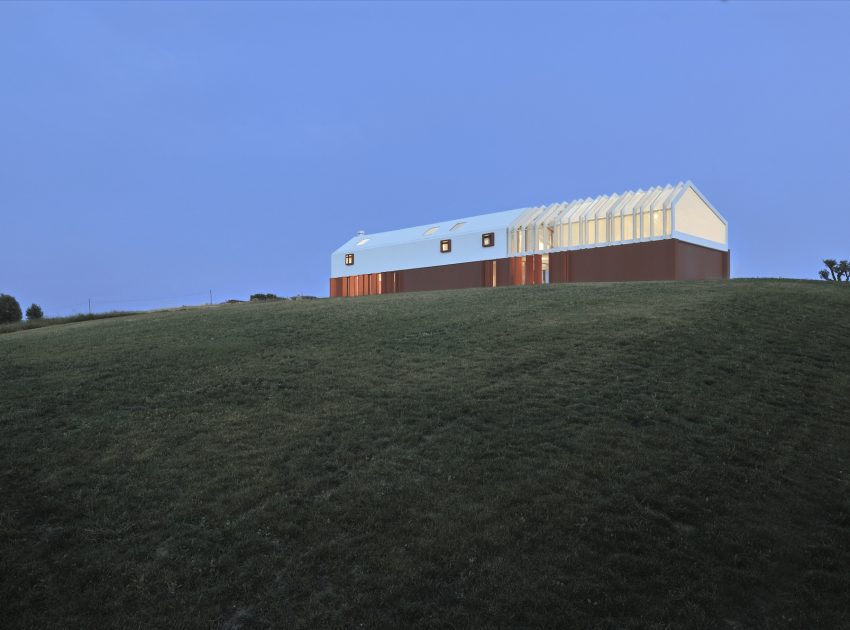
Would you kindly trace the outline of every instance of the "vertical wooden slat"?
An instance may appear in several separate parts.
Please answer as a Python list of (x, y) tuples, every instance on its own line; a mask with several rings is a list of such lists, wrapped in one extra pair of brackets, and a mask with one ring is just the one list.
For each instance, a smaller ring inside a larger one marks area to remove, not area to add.
[(497, 286), (511, 286), (511, 266), (510, 259), (500, 259), (496, 261), (496, 282)]
[(493, 261), (482, 261), (482, 287), (491, 287), (493, 284)]

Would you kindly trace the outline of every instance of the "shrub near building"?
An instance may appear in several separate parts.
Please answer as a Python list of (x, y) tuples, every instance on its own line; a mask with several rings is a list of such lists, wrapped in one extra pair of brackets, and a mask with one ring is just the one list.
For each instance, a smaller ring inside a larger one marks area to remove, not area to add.
[(26, 316), (27, 320), (39, 320), (43, 318), (43, 312), (40, 306), (36, 304), (32, 304), (26, 311)]
[(5, 294), (0, 294), (0, 323), (12, 323), (20, 321), (22, 318), (22, 312), (19, 303), (13, 296)]

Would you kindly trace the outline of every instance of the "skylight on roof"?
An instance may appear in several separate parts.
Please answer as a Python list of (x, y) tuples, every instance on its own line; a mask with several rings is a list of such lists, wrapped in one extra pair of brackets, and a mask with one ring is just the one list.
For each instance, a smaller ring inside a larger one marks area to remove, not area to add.
[(439, 230), (439, 226), (435, 226), (437, 227), (432, 227), (426, 230), (424, 233), (425, 236), (431, 235), (435, 233)]
[(357, 242), (358, 247), (359, 246), (363, 245), (366, 243), (371, 239), (367, 238), (364, 238)]
[(460, 228), (466, 224), (466, 222), (458, 222), (450, 228), (450, 231), (452, 231)]

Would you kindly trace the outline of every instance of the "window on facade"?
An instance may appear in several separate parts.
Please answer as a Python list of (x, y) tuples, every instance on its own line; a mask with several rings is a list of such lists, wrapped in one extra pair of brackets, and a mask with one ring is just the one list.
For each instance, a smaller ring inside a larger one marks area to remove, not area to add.
[(483, 233), (482, 236), (482, 247), (490, 247), (494, 246), (495, 241), (494, 237), (494, 233)]
[(652, 213), (652, 232), (653, 236), (657, 237), (663, 235), (663, 214), (661, 210), (657, 210)]
[(451, 241), (450, 239), (440, 240), (440, 252), (442, 253), (446, 253), (451, 252)]
[(607, 242), (607, 218), (597, 218), (597, 243), (603, 243)]
[(435, 233), (439, 230), (439, 226), (435, 226), (437, 227), (432, 227), (427, 229), (424, 233), (425, 236), (431, 235)]
[(585, 222), (586, 232), (586, 237), (585, 244), (596, 244), (596, 219), (590, 219)]
[(450, 228), (450, 231), (452, 231), (460, 228), (466, 224), (466, 222), (458, 222)]
[(632, 240), (635, 238), (634, 221), (634, 214), (628, 214), (623, 216), (623, 240)]
[(580, 221), (573, 221), (570, 225), (570, 246), (577, 246), (583, 244), (583, 243), (580, 237)]
[(354, 254), (352, 253), (349, 253), (345, 254), (345, 265), (346, 265), (350, 266), (354, 264)]

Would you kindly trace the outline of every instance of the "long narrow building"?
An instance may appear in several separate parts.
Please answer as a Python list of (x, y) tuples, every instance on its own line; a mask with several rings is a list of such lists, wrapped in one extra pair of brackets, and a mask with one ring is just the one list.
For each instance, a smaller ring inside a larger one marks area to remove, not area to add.
[(369, 234), (359, 232), (331, 255), (330, 297), (368, 295), (412, 291), (570, 282), (716, 279), (729, 278), (730, 260), (727, 222), (690, 181), (676, 185), (475, 216), (392, 231)]

